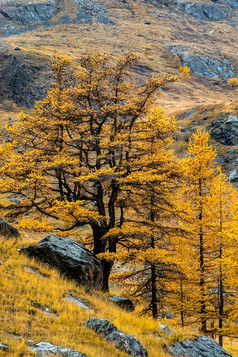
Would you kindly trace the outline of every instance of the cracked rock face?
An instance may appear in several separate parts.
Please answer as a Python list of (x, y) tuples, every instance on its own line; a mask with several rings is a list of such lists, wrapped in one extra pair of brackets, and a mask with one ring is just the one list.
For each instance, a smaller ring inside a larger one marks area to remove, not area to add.
[(213, 127), (211, 131), (211, 137), (218, 142), (224, 145), (238, 145), (238, 117), (232, 114), (228, 114), (221, 116), (219, 120), (213, 124)]
[(5, 22), (10, 21), (17, 25), (25, 25), (29, 24), (40, 23), (48, 20), (54, 16), (56, 12), (56, 5), (54, 1), (49, 0), (46, 2), (30, 2), (10, 1), (6, 1), (0, 0), (0, 11), (1, 19), (4, 19)]
[(187, 2), (178, 5), (177, 8), (178, 10), (183, 11), (187, 13), (192, 16), (201, 20), (216, 21), (224, 20), (230, 17), (230, 16), (229, 12), (225, 9), (221, 7), (211, 4), (202, 4)]
[(36, 64), (30, 55), (28, 57), (18, 54), (14, 55), (4, 50), (1, 51), (1, 43), (0, 46), (0, 98), (9, 100), (13, 100), (16, 104), (20, 106), (33, 107), (36, 100), (42, 100), (46, 94), (49, 87), (49, 77), (50, 77), (47, 66)]
[(147, 352), (137, 339), (131, 336), (124, 333), (120, 330), (113, 324), (109, 320), (96, 318), (91, 318), (86, 322), (85, 326), (91, 329), (98, 334), (104, 337), (108, 341), (114, 344), (116, 348), (132, 356), (137, 357), (146, 357), (148, 356)]
[(179, 357), (231, 357), (231, 355), (222, 348), (216, 341), (211, 338), (204, 336), (200, 336), (198, 339), (194, 340), (186, 340), (180, 343), (176, 343), (175, 345), (169, 347), (169, 351), (172, 356)]
[(226, 79), (236, 77), (238, 73), (237, 69), (226, 59), (218, 58), (218, 59), (207, 56), (202, 55), (198, 53), (190, 53), (192, 50), (186, 46), (177, 45), (167, 46), (167, 47), (174, 55), (178, 55), (181, 60), (183, 65), (188, 66), (191, 70), (193, 72), (197, 75), (202, 76), (209, 78), (217, 78), (222, 77)]

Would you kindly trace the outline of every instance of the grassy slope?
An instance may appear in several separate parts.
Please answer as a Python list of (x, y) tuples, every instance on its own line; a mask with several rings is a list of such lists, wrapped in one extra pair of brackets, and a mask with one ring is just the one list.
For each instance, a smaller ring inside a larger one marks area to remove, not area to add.
[[(0, 240), (0, 342), (10, 345), (11, 351), (5, 355), (15, 357), (24, 352), (24, 357), (35, 355), (27, 350), (27, 340), (32, 338), (35, 342), (46, 341), (66, 347), (72, 348), (84, 353), (89, 357), (94, 357), (100, 355), (104, 357), (111, 356), (118, 357), (127, 355), (118, 351), (114, 346), (84, 327), (84, 323), (92, 316), (109, 319), (121, 330), (136, 337), (148, 351), (150, 357), (166, 356), (161, 347), (172, 342), (160, 336), (157, 326), (159, 324), (151, 319), (138, 317), (136, 313), (130, 313), (122, 311), (108, 302), (107, 296), (94, 292), (89, 294), (82, 288), (60, 277), (57, 272), (24, 256), (16, 250), (24, 244), (29, 244), (29, 240), (17, 242)], [(65, 298), (66, 294), (71, 294), (88, 300), (96, 312), (88, 312), (71, 303), (67, 302)], [(26, 266), (36, 270), (42, 274), (46, 274), (50, 277), (38, 276), (24, 268)], [(47, 314), (42, 311), (47, 307), (51, 311)], [(180, 339), (182, 335), (176, 335), (175, 340)]]
[[(90, 330), (84, 327), (84, 323), (91, 317), (107, 318), (124, 332), (136, 337), (148, 351), (149, 357), (167, 357), (163, 348), (178, 341), (194, 336), (194, 331), (182, 330), (170, 322), (172, 328), (177, 334), (171, 339), (167, 339), (158, 329), (158, 322), (148, 318), (138, 316), (136, 312), (129, 313), (117, 308), (107, 300), (107, 295), (96, 292), (86, 292), (84, 288), (78, 286), (71, 281), (64, 279), (54, 270), (19, 253), (17, 249), (42, 238), (43, 234), (33, 235), (34, 239), (26, 238), (17, 242), (13, 240), (0, 240), (0, 342), (10, 346), (10, 352), (0, 352), (1, 356), (16, 357), (22, 356), (27, 357), (35, 355), (27, 349), (28, 339), (36, 342), (47, 341), (57, 345), (74, 349), (91, 357), (99, 356), (108, 357), (126, 357), (127, 355), (117, 350), (114, 346), (103, 339)], [(65, 297), (68, 293), (87, 300), (94, 311), (86, 311), (73, 303), (67, 302)], [(238, 355), (238, 344), (236, 340), (230, 341), (226, 338), (224, 347), (235, 357)], [(38, 275), (28, 269), (36, 270)], [(167, 320), (160, 323), (168, 323)], [(49, 312), (45, 313), (47, 307)]]

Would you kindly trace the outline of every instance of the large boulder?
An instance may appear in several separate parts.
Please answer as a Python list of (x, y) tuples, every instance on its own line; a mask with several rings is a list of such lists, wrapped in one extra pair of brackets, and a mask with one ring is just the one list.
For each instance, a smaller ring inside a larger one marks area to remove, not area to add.
[(137, 339), (131, 336), (124, 333), (120, 330), (113, 324), (109, 320), (96, 318), (91, 318), (86, 322), (85, 326), (91, 329), (98, 334), (104, 337), (108, 341), (114, 344), (116, 348), (132, 356), (137, 357), (146, 357), (148, 356), (147, 352)]
[(179, 4), (177, 7), (178, 10), (183, 11), (194, 17), (202, 20), (217, 21), (224, 20), (228, 18), (229, 14), (227, 10), (222, 7), (212, 4), (202, 4), (190, 2), (186, 2)]
[(0, 0), (0, 14), (7, 20), (9, 20), (18, 25), (24, 25), (43, 22), (48, 20), (53, 17), (56, 11), (56, 6), (55, 2), (50, 0), (46, 1), (32, 1), (28, 2), (24, 1), (4, 1)]
[(169, 351), (172, 356), (179, 357), (179, 356), (184, 357), (231, 357), (231, 355), (222, 348), (216, 341), (211, 338), (204, 336), (200, 336), (200, 337), (194, 340), (186, 340), (169, 347)]
[(52, 356), (52, 357), (58, 355), (56, 356), (69, 357), (86, 357), (86, 354), (83, 354), (71, 349), (65, 348), (58, 346), (56, 346), (48, 342), (42, 342), (38, 343), (27, 348), (32, 351), (35, 352), (37, 357)]
[(102, 289), (102, 269), (100, 261), (95, 257), (93, 253), (82, 244), (69, 238), (64, 238), (54, 235), (49, 235), (38, 243), (39, 244), (29, 246), (20, 250), (28, 255), (28, 256), (36, 258), (55, 267), (64, 275), (70, 279), (75, 280), (78, 284), (86, 286), (88, 288)]
[(219, 118), (220, 119), (212, 124), (213, 126), (211, 132), (211, 137), (216, 141), (224, 145), (238, 145), (238, 116), (231, 114), (227, 114), (223, 115)]

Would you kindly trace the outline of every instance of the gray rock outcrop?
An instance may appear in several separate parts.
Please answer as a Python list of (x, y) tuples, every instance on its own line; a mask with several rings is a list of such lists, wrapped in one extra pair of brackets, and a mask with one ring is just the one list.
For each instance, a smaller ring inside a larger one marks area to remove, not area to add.
[(238, 71), (226, 58), (224, 59), (220, 58), (218, 59), (207, 56), (202, 55), (198, 53), (192, 53), (192, 49), (185, 46), (178, 45), (166, 46), (173, 54), (179, 56), (184, 66), (189, 66), (192, 72), (200, 76), (204, 76), (208, 78), (217, 78), (222, 77), (226, 79), (238, 76)]
[(86, 357), (86, 354), (80, 353), (74, 350), (66, 348), (64, 348), (60, 346), (56, 346), (48, 342), (41, 342), (34, 345), (28, 347), (28, 349), (34, 352), (35, 352), (37, 357), (51, 356), (55, 355), (65, 357)]
[(34, 58), (28, 55), (16, 54), (14, 55), (4, 49), (0, 53), (0, 98), (14, 101), (19, 106), (33, 107), (36, 101), (44, 98), (49, 87), (49, 78), (50, 78), (48, 65), (43, 63), (47, 63), (48, 59)]
[(225, 114), (220, 117), (220, 119), (212, 124), (213, 126), (211, 132), (211, 138), (224, 145), (238, 145), (238, 117), (232, 114)]
[(67, 278), (75, 280), (78, 284), (86, 286), (88, 288), (95, 288), (102, 289), (102, 270), (100, 261), (96, 258), (92, 252), (90, 251), (82, 244), (69, 238), (64, 238), (54, 235), (49, 235), (35, 245), (31, 245), (20, 250), (29, 256), (40, 260), (58, 269), (60, 273), (66, 276)]
[(110, 296), (107, 298), (119, 307), (128, 311), (134, 311), (135, 308), (133, 303), (130, 299), (122, 297), (117, 295), (112, 295), (114, 296)]
[(229, 14), (227, 10), (214, 4), (202, 4), (189, 2), (180, 3), (177, 7), (178, 10), (183, 11), (194, 17), (202, 20), (217, 21), (224, 20), (228, 18)]
[(195, 340), (186, 340), (180, 343), (176, 343), (175, 345), (169, 347), (169, 351), (172, 356), (179, 357), (179, 356), (184, 357), (231, 357), (231, 355), (222, 348), (216, 341), (211, 338), (205, 336), (201, 336)]
[(56, 6), (54, 1), (47, 0), (46, 2), (34, 1), (27, 2), (23, 1), (0, 1), (0, 14), (7, 20), (12, 22), (17, 25), (24, 25), (38, 23), (46, 21), (53, 17), (56, 11)]
[(229, 3), (230, 6), (234, 8), (238, 8), (238, 1), (236, 0), (223, 0), (228, 3)]
[(114, 344), (116, 348), (132, 356), (137, 357), (146, 357), (148, 356), (147, 352), (137, 339), (131, 336), (124, 333), (120, 330), (113, 324), (109, 320), (96, 318), (91, 318), (86, 322), (85, 326), (91, 329), (98, 334), (104, 337), (108, 341)]

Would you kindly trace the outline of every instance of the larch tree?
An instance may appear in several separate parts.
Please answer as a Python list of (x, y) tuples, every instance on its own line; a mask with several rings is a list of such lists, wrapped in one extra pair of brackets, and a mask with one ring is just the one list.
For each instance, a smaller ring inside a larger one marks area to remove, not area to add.
[(131, 141), (133, 145), (133, 161), (130, 167), (130, 173), (123, 181), (122, 189), (128, 197), (126, 202), (127, 208), (124, 213), (124, 226), (109, 233), (119, 236), (122, 242), (124, 238), (124, 248), (128, 251), (119, 250), (117, 256), (120, 261), (129, 263), (126, 271), (115, 275), (114, 278), (124, 281), (128, 292), (145, 302), (144, 313), (150, 311), (154, 319), (158, 317), (159, 309), (162, 309), (164, 297), (169, 284), (177, 272), (169, 251), (169, 241), (168, 237), (178, 229), (174, 223), (179, 211), (179, 207), (173, 197), (178, 184), (179, 173), (177, 162), (169, 146), (173, 140), (172, 136), (176, 128), (176, 123), (173, 117), (169, 118), (165, 116), (165, 112), (159, 108), (154, 108), (148, 117), (138, 122), (134, 127), (131, 134)]
[[(216, 175), (218, 174), (218, 169), (215, 161), (216, 153), (208, 143), (209, 134), (199, 130), (190, 140), (187, 153), (188, 156), (183, 160), (182, 164), (184, 172), (184, 189), (183, 193), (186, 203), (190, 205), (189, 211), (190, 221), (187, 225), (188, 237), (190, 243), (193, 248), (194, 253), (195, 265), (197, 273), (197, 284), (195, 284), (195, 291), (199, 292), (197, 296), (197, 304), (194, 304), (194, 315), (198, 314), (201, 322), (201, 330), (204, 334), (207, 329), (208, 311), (208, 307), (210, 303), (209, 286), (211, 271), (211, 263), (214, 258), (214, 245), (213, 238), (211, 234), (212, 230), (211, 201), (211, 187)], [(199, 291), (197, 288), (199, 285)]]
[[(68, 231), (81, 226), (90, 225), (92, 232), (93, 253), (116, 252), (117, 238), (104, 238), (107, 233), (123, 221), (123, 205), (119, 205), (121, 196), (121, 180), (130, 174), (134, 148), (131, 136), (134, 127), (148, 112), (154, 97), (159, 94), (158, 89), (175, 80), (173, 76), (152, 77), (139, 87), (128, 80), (131, 70), (138, 59), (135, 55), (129, 54), (116, 61), (107, 56), (89, 55), (83, 57), (77, 67), (71, 65), (68, 58), (58, 58), (52, 62), (52, 71), (54, 82), (45, 99), (36, 103), (33, 115), (21, 114), (18, 123), (9, 130), (12, 136), (11, 155), (1, 155), (0, 191), (5, 193), (17, 195), (21, 203), (1, 204), (8, 217), (21, 219), (20, 226), (30, 228), (41, 227), (47, 230), (57, 228), (62, 231)], [(113, 262), (102, 259), (104, 276), (103, 289), (108, 291), (108, 279)]]
[(212, 212), (212, 223), (213, 227), (211, 234), (213, 235), (214, 249), (213, 273), (212, 275), (214, 282), (214, 300), (213, 304), (217, 313), (216, 316), (218, 323), (219, 342), (222, 347), (223, 343), (223, 329), (227, 327), (227, 323), (226, 323), (228, 315), (232, 310), (232, 302), (230, 299), (230, 295), (234, 287), (228, 273), (229, 269), (223, 262), (230, 259), (231, 250), (230, 249), (232, 246), (233, 253), (238, 253), (238, 249), (234, 242), (238, 234), (238, 215), (237, 192), (228, 179), (222, 172), (220, 172), (214, 179), (211, 191), (212, 194), (210, 199)]

